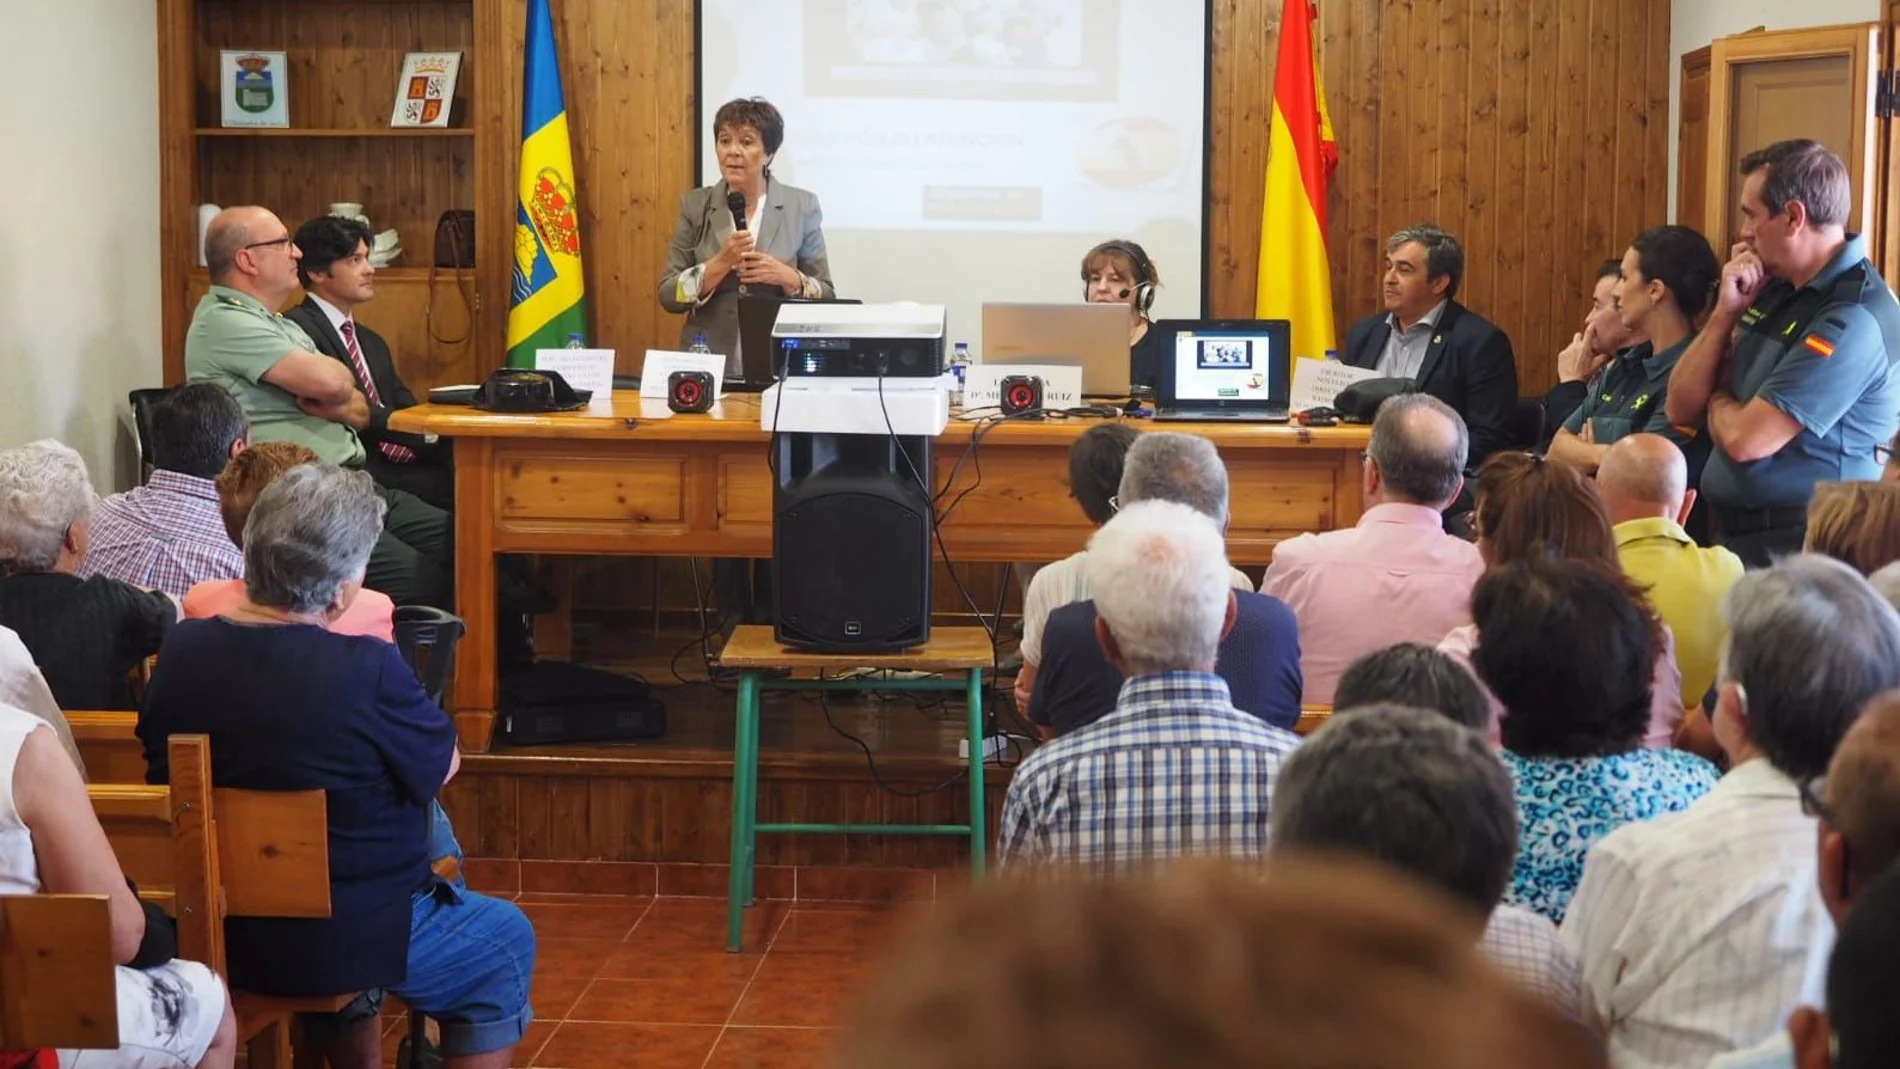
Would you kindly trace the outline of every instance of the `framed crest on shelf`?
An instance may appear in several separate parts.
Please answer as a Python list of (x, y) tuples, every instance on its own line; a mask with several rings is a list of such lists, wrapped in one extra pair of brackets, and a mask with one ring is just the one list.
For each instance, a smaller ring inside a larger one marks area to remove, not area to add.
[(390, 122), (391, 127), (429, 127), (444, 128), (449, 125), (456, 83), (462, 58), (460, 51), (448, 52), (412, 52), (406, 54)]
[(247, 50), (221, 50), (221, 125), (227, 127), (287, 128), (289, 124), (288, 111), (288, 85), (286, 53), (282, 51)]

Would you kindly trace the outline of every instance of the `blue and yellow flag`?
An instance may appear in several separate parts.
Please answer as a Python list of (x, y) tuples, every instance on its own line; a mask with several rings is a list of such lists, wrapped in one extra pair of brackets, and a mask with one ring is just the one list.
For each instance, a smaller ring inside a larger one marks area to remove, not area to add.
[(524, 107), (511, 299), (507, 333), (507, 364), (512, 367), (533, 367), (535, 350), (565, 346), (570, 334), (586, 334), (586, 308), (571, 147), (548, 0), (530, 0), (525, 45)]

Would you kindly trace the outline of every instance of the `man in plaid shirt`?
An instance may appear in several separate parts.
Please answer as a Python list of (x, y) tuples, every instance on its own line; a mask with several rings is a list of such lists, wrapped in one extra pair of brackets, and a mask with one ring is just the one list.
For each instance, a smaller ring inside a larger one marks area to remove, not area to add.
[(1067, 864), (1104, 872), (1187, 854), (1257, 857), (1265, 851), (1273, 779), (1299, 739), (1233, 707), (1226, 683), (1214, 672), (1220, 638), (1232, 627), (1236, 613), (1221, 530), (1210, 516), (1181, 503), (1147, 499), (1125, 507), (1092, 537), (1085, 566), (1098, 613), (1097, 636), (1109, 660), (1125, 677), (1116, 708), (1101, 719), (1043, 745), (1015, 772), (1004, 805), (999, 852), (1000, 864)]
[(204, 580), (240, 578), (244, 574), (242, 553), (226, 534), (213, 481), (228, 460), (249, 445), (249, 429), (241, 406), (223, 387), (207, 381), (184, 385), (171, 392), (153, 411), (150, 444), (155, 468), (146, 485), (105, 498), (95, 509), (90, 530), (90, 546), (77, 574), (107, 576), (142, 588), (159, 590), (181, 599), (193, 585)]

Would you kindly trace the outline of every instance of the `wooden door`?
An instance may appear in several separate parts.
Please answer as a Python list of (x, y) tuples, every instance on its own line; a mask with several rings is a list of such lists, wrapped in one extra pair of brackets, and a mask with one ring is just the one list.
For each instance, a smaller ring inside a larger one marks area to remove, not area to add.
[(1826, 143), (1846, 161), (1855, 197), (1847, 229), (1857, 232), (1877, 222), (1877, 195), (1884, 185), (1879, 174), (1880, 143), (1876, 127), (1876, 88), (1881, 68), (1881, 25), (1869, 23), (1788, 31), (1758, 32), (1718, 39), (1711, 47), (1704, 231), (1719, 252), (1728, 249), (1739, 235), (1739, 161), (1749, 152), (1781, 139), (1803, 137)]
[(1700, 226), (1707, 215), (1707, 193), (1709, 146), (1709, 99), (1712, 46), (1706, 46), (1687, 53), (1682, 58), (1679, 79), (1680, 115), (1678, 133), (1678, 156), (1675, 219), (1692, 226)]

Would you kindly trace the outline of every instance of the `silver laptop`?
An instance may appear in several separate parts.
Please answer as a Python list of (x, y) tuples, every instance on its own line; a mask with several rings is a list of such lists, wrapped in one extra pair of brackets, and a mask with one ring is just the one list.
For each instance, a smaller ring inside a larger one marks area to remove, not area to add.
[(982, 308), (982, 341), (980, 362), (985, 365), (1040, 365), (1073, 366), (1081, 368), (1083, 395), (1095, 397), (1128, 397), (1131, 383), (1130, 312), (1126, 304), (1086, 304), (985, 303)]
[(1195, 321), (1163, 321), (1150, 328), (1173, 336), (1173, 351), (1160, 367), (1155, 418), (1164, 421), (1233, 421), (1286, 422), (1289, 418), (1290, 386), (1290, 322), (1285, 320), (1203, 320)]

